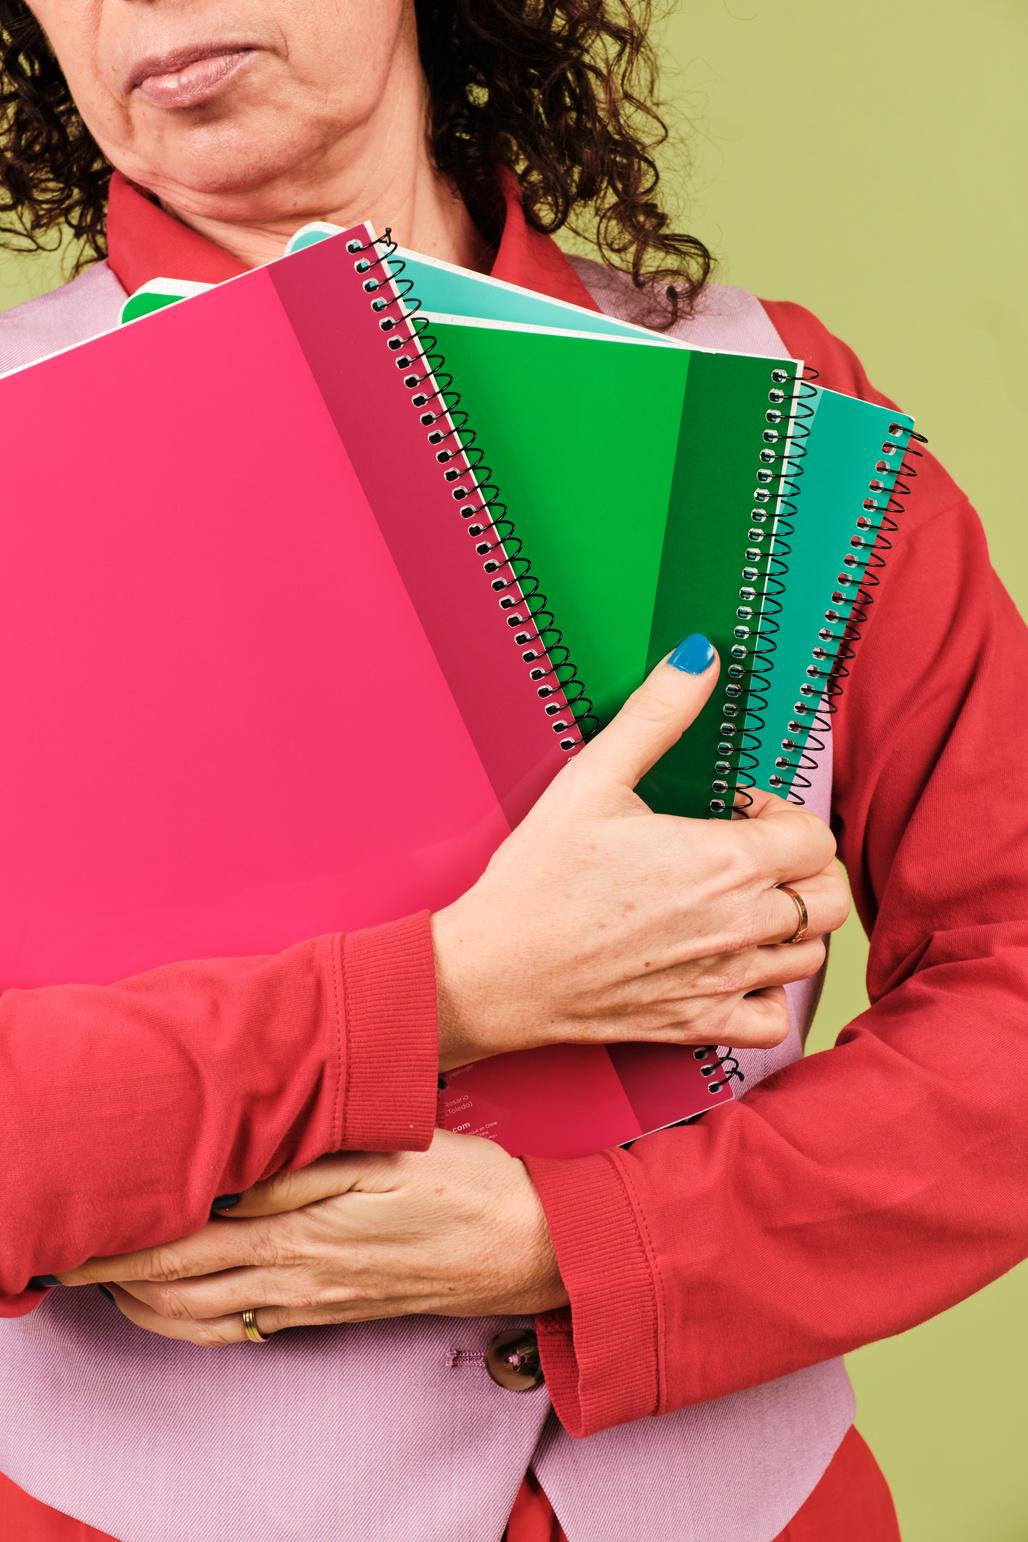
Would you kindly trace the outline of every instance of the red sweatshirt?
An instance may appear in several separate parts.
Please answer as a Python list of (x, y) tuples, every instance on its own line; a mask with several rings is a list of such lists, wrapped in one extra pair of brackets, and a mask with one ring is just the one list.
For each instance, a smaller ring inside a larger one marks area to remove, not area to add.
[[(829, 1052), (792, 1065), (703, 1121), (588, 1160), (531, 1161), (573, 1305), (539, 1320), (549, 1392), (566, 1427), (580, 1434), (754, 1385), (910, 1326), (977, 1289), (1023, 1257), (1028, 1056), (1021, 1022), (1028, 990), (1026, 814), (1010, 791), (1028, 745), (1016, 691), (1028, 660), (1025, 629), (990, 568), (982, 529), (967, 502), (936, 462), (926, 457), (835, 720), (835, 817), (840, 846), (872, 945), (869, 982), (873, 1004)], [(430, 1138), (435, 1084), (434, 994), (427, 924), (423, 917), (348, 939), (303, 944), (276, 959), (173, 966), (117, 988), (9, 992), (0, 1001), (0, 1080), (5, 1106), (0, 1153), (11, 1196), (0, 1242), (0, 1283), (9, 1313), (28, 1310), (41, 1296), (24, 1290), (28, 1276), (187, 1232), (204, 1221), (211, 1198), (340, 1146), (421, 1149)], [(111, 212), (111, 263), (129, 289), (158, 274), (216, 282), (241, 266), (115, 181)], [(774, 302), (766, 307), (790, 351), (816, 365), (825, 384), (878, 401), (853, 354), (801, 308)], [(494, 274), (585, 305), (592, 302), (555, 247), (510, 216)]]
[(4, 1174), (3, 1226), (0, 1230), (0, 1315), (20, 1315), (38, 1303), (46, 1292), (26, 1289), (29, 1277), (60, 1272), (86, 1260), (188, 1234), (205, 1224), (215, 1195), (238, 1192), (277, 1170), (305, 1165), (331, 1150), (425, 1149), (434, 1130), (438, 1057), (434, 963), (427, 913), (347, 937), (330, 936), (295, 946), (278, 956), (174, 964), (109, 987), (68, 985), (0, 994), (0, 1169)]
[[(958, 1302), (1028, 1255), (1028, 802), (1020, 794), (1028, 750), (1021, 698), (1028, 671), (1028, 632), (990, 565), (984, 533), (968, 501), (933, 457), (925, 455), (835, 718), (833, 823), (859, 913), (871, 940), (868, 982), (871, 1007), (842, 1032), (835, 1048), (784, 1068), (740, 1100), (696, 1123), (587, 1160), (528, 1162), (544, 1203), (572, 1306), (539, 1322), (547, 1386), (563, 1424), (574, 1434), (724, 1396), (903, 1330)], [(828, 387), (883, 404), (853, 353), (799, 306), (773, 301), (765, 307), (791, 353), (814, 365)]]

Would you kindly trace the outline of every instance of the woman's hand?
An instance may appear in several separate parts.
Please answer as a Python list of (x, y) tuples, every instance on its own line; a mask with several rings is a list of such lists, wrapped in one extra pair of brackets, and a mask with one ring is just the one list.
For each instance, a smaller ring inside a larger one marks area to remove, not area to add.
[[(816, 974), (825, 958), (822, 934), (840, 927), (850, 907), (832, 835), (821, 819), (769, 793), (755, 792), (749, 819), (731, 821), (676, 818), (652, 813), (632, 789), (681, 734), (710, 696), (719, 671), (716, 657), (698, 676), (660, 663), (608, 727), (565, 767), (469, 891), (433, 918), (439, 1000), (441, 1069), (502, 1052), (554, 1043), (640, 1041), (763, 1047), (781, 1042), (789, 1028), (783, 984)], [(784, 882), (800, 887), (809, 915), (809, 939), (783, 947), (797, 927), (797, 907), (774, 886)]]
[(226, 1219), (216, 1219), (190, 1238), (117, 1258), (94, 1260), (60, 1277), (66, 1286), (103, 1281), (123, 1312), (137, 1325), (168, 1337), (215, 1346), (244, 1340), (241, 1312), (257, 1308), (259, 1331), (416, 1314), (465, 1317), (534, 1313), (567, 1304), (541, 1204), (524, 1165), (487, 1140), (438, 1131), (428, 1152), (387, 1155), (348, 1153), (324, 1158), (302, 1170), (278, 1175), (249, 1191)]

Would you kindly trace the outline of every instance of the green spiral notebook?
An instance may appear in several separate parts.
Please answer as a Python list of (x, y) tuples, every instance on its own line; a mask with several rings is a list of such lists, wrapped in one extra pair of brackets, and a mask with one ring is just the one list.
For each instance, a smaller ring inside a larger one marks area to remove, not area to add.
[(828, 721), (825, 692), (839, 690), (835, 654), (848, 655), (866, 609), (856, 601), (876, 585), (897, 503), (897, 477), (916, 474), (904, 460), (914, 425), (913, 418), (814, 385), (798, 362), (697, 349), (630, 324), (397, 248), (393, 263), (399, 282), (417, 297), (478, 436), (476, 440), (598, 713), (603, 722), (685, 629), (705, 631), (724, 660), (718, 691), (681, 743), (648, 778), (643, 792), (654, 806), (679, 812), (727, 814), (736, 786), (760, 785), (801, 797)]

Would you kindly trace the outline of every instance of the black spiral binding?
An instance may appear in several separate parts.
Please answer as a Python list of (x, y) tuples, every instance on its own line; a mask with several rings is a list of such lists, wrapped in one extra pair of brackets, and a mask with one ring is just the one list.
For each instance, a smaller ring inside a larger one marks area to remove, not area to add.
[[(711, 1077), (719, 1068), (724, 1073), (720, 1080), (708, 1081), (707, 1090), (710, 1095), (714, 1095), (730, 1084), (732, 1078), (737, 1078), (741, 1084), (745, 1079), (745, 1075), (739, 1066), (738, 1060), (730, 1051), (722, 1056), (717, 1054), (718, 1046), (698, 1046), (693, 1049), (694, 1058), (698, 1061), (702, 1061), (709, 1056), (713, 1056), (717, 1064), (708, 1066), (700, 1065), (701, 1074), (705, 1077)], [(694, 1114), (688, 1122), (701, 1116)]]
[(713, 814), (724, 813), (729, 804), (744, 817), (753, 800), (749, 790), (754, 787), (767, 698), (779, 624), (775, 618), (781, 611), (791, 545), (805, 449), (802, 442), (810, 433), (805, 420), (814, 414), (809, 404), (818, 372), (806, 369), (795, 377), (779, 366), (770, 370), (770, 389), (755, 478), (736, 618), (725, 681), (720, 740), (709, 808)]
[[(730, 1050), (722, 1056), (717, 1054), (718, 1046), (695, 1046), (692, 1051), (695, 1059), (701, 1062), (708, 1057), (713, 1056), (716, 1064), (707, 1066), (701, 1065), (701, 1074), (705, 1077), (712, 1077), (720, 1068), (724, 1070), (724, 1075), (718, 1080), (709, 1081), (707, 1085), (707, 1094), (714, 1096), (730, 1083), (733, 1078), (741, 1083), (746, 1079), (735, 1056)], [(680, 1128), (692, 1125), (703, 1119), (709, 1110), (702, 1109), (695, 1113), (674, 1123), (666, 1128)], [(634, 1141), (624, 1142), (624, 1149), (628, 1149), (633, 1145)]]
[[(532, 569), (497, 487), (488, 480), (492, 475), (463, 410), (435, 338), (428, 334), (429, 318), (418, 314), (422, 303), (412, 296), (413, 281), (402, 276), (406, 266), (388, 229), (382, 238), (347, 242), (347, 250), (354, 255), (375, 252), (373, 261), (360, 255), (354, 269), (363, 276), (363, 290), (376, 297), (370, 303), (383, 333), (397, 333), (387, 341), (398, 368), (411, 371), (403, 377), (434, 451), (467, 528), (501, 606), (535, 687), (563, 751), (575, 752), (598, 724), (593, 708)], [(562, 693), (564, 705), (547, 698)], [(400, 307), (400, 314), (388, 315), (391, 307)]]
[[(911, 496), (910, 482), (919, 474), (907, 456), (923, 457), (913, 443), (926, 444), (927, 438), (911, 428), (906, 445), (899, 442), (908, 431), (904, 425), (893, 422), (888, 429), (892, 439), (884, 442), (850, 541), (851, 551), (844, 559), (832, 600), (806, 672), (808, 679), (799, 690), (804, 699), (793, 704), (797, 717), (788, 724), (788, 733), (808, 735), (802, 747), (790, 737), (782, 741), (783, 754), (776, 758), (776, 773), (769, 778), (772, 788), (785, 788), (789, 800), (801, 805), (806, 801), (798, 789), (809, 790), (811, 783), (805, 772), (817, 769), (817, 756), (825, 750), (824, 736), (829, 732), (852, 660), (875, 596), (870, 592), (880, 584), (880, 574), (892, 545), (889, 537), (899, 529), (894, 516), (905, 512), (901, 499)], [(885, 503), (878, 501), (886, 489), (882, 476), (896, 474)], [(852, 596), (852, 609), (845, 620), (833, 606), (848, 602)]]

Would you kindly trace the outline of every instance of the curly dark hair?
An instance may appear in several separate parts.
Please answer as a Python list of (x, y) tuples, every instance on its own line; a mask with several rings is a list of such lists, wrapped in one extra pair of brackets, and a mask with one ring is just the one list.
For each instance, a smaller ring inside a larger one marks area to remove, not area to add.
[[(666, 324), (690, 308), (712, 269), (710, 253), (700, 239), (673, 231), (657, 197), (659, 175), (654, 155), (668, 135), (656, 106), (657, 60), (649, 38), (652, 0), (415, 0), (422, 60), (430, 90), (432, 147), (437, 166), (458, 191), (488, 240), (496, 241), (503, 221), (495, 170), (506, 166), (519, 178), (527, 220), (537, 231), (590, 233), (608, 265), (629, 270), (637, 287), (647, 287)], [(22, 0), (0, 0), (0, 245), (22, 251), (58, 246), (68, 230), (79, 247), (77, 269), (105, 255), (106, 197), (111, 168), (82, 120), (43, 31)]]

